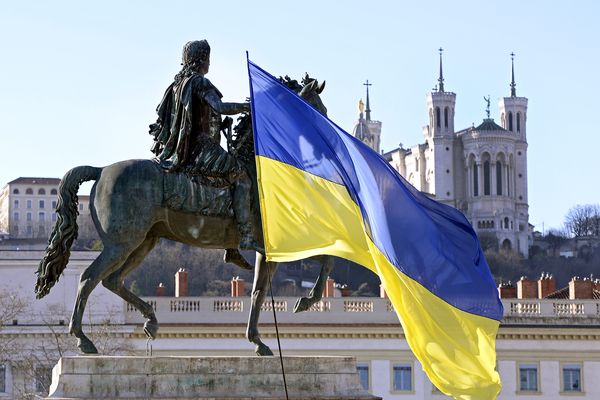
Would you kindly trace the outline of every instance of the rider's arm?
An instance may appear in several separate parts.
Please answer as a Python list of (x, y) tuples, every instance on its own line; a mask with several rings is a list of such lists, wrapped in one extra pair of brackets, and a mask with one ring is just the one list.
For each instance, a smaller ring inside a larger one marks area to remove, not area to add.
[(222, 102), (220, 98), (214, 90), (210, 90), (204, 93), (204, 99), (217, 113), (226, 115), (230, 115), (237, 114), (250, 111), (250, 107), (249, 103), (242, 103)]

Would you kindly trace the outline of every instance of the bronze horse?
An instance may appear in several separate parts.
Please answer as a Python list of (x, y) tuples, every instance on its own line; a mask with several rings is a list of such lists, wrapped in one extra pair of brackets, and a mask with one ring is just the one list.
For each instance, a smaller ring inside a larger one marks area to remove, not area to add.
[[(151, 338), (156, 338), (158, 323), (152, 306), (124, 287), (124, 278), (138, 266), (161, 237), (202, 248), (236, 249), (239, 243), (238, 229), (231, 208), (231, 195), (229, 187), (214, 187), (193, 181), (184, 174), (168, 173), (152, 160), (127, 160), (101, 168), (86, 166), (76, 167), (66, 173), (60, 184), (57, 208), (57, 222), (51, 234), (44, 258), (40, 262), (35, 290), (38, 299), (44, 297), (58, 280), (69, 260), (71, 246), (77, 235), (77, 191), (82, 182), (95, 180), (90, 196), (90, 208), (92, 219), (103, 244), (102, 252), (81, 275), (75, 305), (70, 323), (70, 333), (77, 337), (79, 349), (84, 353), (97, 353), (96, 347), (82, 331), (82, 320), (87, 300), (93, 289), (100, 283), (140, 311), (145, 318), (144, 331)], [(252, 293), (252, 304), (247, 327), (246, 338), (255, 345), (257, 355), (272, 355), (271, 349), (261, 341), (258, 329), (259, 313), (277, 264), (265, 261), (265, 256), (257, 252)], [(236, 136), (230, 140), (230, 149), (244, 162), (255, 185), (256, 177), (250, 116), (244, 115), (235, 128)], [(313, 257), (322, 267), (318, 278), (308, 297), (299, 298), (293, 312), (305, 311), (321, 299), (325, 283), (333, 264), (332, 256)], [(286, 77), (282, 82), (286, 84), (321, 112), (327, 113), (319, 95), (325, 86), (306, 76), (302, 86)], [(261, 226), (257, 190), (254, 186), (253, 217), (255, 226)]]

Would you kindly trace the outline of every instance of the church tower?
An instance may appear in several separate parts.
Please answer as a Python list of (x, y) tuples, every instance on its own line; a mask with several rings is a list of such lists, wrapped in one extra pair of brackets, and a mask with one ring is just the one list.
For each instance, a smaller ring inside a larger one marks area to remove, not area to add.
[(456, 195), (455, 190), (455, 179), (456, 173), (454, 163), (455, 144), (454, 123), (456, 94), (445, 90), (444, 84), (442, 55), (443, 49), (439, 48), (439, 75), (437, 87), (427, 95), (427, 104), (429, 119), (429, 124), (424, 130), (424, 134), (429, 150), (433, 150), (433, 158), (430, 151), (426, 152), (425, 186), (428, 192), (435, 195), (436, 200), (455, 206)]
[(366, 106), (365, 115), (366, 119), (365, 121), (367, 125), (372, 136), (372, 147), (376, 152), (380, 153), (381, 136), (381, 132), (382, 124), (380, 121), (372, 120), (371, 117), (370, 99), (369, 94), (369, 86), (373, 86), (371, 85), (368, 80), (364, 84), (366, 87)]
[(502, 127), (514, 134), (516, 138), (514, 151), (509, 162), (509, 167), (512, 171), (510, 178), (513, 182), (514, 192), (511, 194), (515, 201), (517, 220), (517, 225), (515, 228), (518, 232), (518, 239), (517, 248), (524, 254), (528, 254), (528, 233), (529, 229), (528, 216), (527, 148), (528, 148), (526, 132), (528, 98), (517, 96), (514, 70), (514, 53), (511, 53), (511, 72), (510, 97), (504, 97), (499, 100), (499, 110), (501, 118)]
[(381, 129), (382, 125), (381, 121), (371, 120), (371, 113), (369, 93), (369, 86), (372, 86), (367, 79), (365, 84), (366, 88), (366, 110), (362, 98), (359, 102), (359, 119), (356, 123), (353, 130), (353, 135), (366, 144), (379, 154), (380, 151)]

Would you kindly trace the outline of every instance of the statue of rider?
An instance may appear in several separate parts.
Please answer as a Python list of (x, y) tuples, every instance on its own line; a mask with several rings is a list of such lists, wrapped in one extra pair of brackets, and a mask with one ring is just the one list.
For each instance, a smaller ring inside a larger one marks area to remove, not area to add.
[(222, 96), (220, 92), (205, 76), (209, 72), (210, 58), (210, 46), (206, 40), (188, 42), (184, 45), (182, 59), (183, 68), (175, 77), (173, 82), (167, 89), (157, 109), (158, 117), (157, 123), (150, 125), (150, 132), (155, 138), (155, 144), (152, 149), (161, 165), (170, 172), (183, 172), (189, 175), (223, 180), (233, 186), (233, 207), (240, 235), (240, 249), (264, 252), (256, 240), (254, 234), (254, 228), (251, 222), (250, 200), (251, 182), (246, 170), (237, 159), (220, 146), (220, 132), (224, 128), (221, 115), (232, 115), (250, 111), (250, 103), (230, 103), (221, 101)]

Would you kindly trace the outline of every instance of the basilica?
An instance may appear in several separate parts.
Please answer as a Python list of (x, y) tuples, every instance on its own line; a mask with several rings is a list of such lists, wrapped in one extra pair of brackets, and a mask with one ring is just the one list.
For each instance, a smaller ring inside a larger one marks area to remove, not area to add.
[[(514, 74), (514, 54), (512, 62), (512, 73), (509, 97), (501, 97), (498, 103), (500, 120), (498, 125), (489, 115), (489, 97), (487, 116), (479, 125), (456, 130), (454, 125), (456, 94), (445, 90), (442, 63), (442, 54), (440, 48), (440, 59), (438, 85), (433, 91), (427, 94), (427, 112), (428, 124), (423, 127), (424, 142), (406, 148), (403, 146), (381, 154), (411, 185), (441, 202), (459, 209), (464, 213), (480, 236), (484, 235), (496, 239), (499, 248), (517, 251), (527, 258), (531, 233), (528, 213), (527, 158), (527, 142), (526, 129), (528, 98), (517, 96)], [(360, 115), (352, 134), (367, 144), (376, 151), (380, 153), (381, 122), (371, 120), (367, 81), (367, 102), (365, 111), (361, 101), (359, 107)]]

